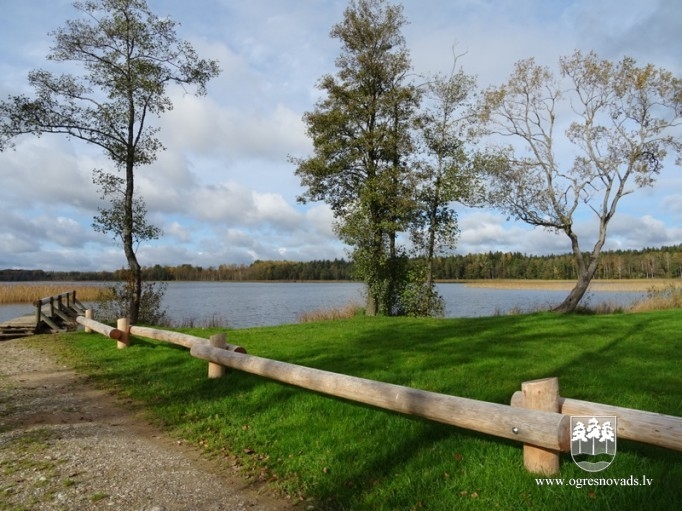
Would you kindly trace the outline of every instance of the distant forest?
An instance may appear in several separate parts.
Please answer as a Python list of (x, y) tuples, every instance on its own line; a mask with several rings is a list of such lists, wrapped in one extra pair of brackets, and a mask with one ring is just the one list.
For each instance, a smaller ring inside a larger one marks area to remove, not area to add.
[[(145, 280), (160, 281), (338, 281), (354, 280), (352, 264), (343, 259), (302, 262), (280, 261), (256, 261), (248, 265), (227, 264), (207, 268), (185, 264), (177, 266), (165, 266), (157, 265), (142, 269)], [(489, 252), (479, 254), (453, 255), (438, 258), (435, 262), (435, 275), (438, 280), (515, 279), (577, 279), (572, 254), (535, 256), (518, 253)], [(656, 249), (650, 248), (636, 251), (624, 250), (603, 252), (596, 278), (611, 279), (682, 278), (682, 245)], [(91, 272), (68, 271), (60, 272), (37, 270), (5, 269), (0, 271), (0, 281), (116, 281), (125, 279), (126, 270)]]

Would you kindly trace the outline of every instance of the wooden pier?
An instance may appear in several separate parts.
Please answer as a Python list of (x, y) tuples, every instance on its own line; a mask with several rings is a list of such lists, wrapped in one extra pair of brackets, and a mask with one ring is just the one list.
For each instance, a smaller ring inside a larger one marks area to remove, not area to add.
[(35, 308), (34, 313), (25, 315), (5, 322), (0, 323), (0, 340), (4, 340), (44, 333), (56, 333), (75, 329), (77, 325), (76, 319), (78, 315), (84, 315), (86, 309), (76, 298), (76, 290), (36, 300), (33, 304)]

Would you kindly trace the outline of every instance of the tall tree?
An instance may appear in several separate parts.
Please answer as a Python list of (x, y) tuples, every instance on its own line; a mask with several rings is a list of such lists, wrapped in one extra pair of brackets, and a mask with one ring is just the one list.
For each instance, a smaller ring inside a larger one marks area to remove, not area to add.
[[(560, 78), (531, 59), (518, 62), (509, 82), (486, 92), (482, 112), (491, 133), (515, 137), (523, 142), (523, 146), (506, 148), (505, 164), (492, 168), (492, 198), (494, 203), (512, 216), (533, 225), (564, 233), (569, 239), (578, 274), (578, 282), (557, 310), (567, 312), (575, 310), (596, 272), (609, 225), (622, 198), (639, 187), (652, 186), (669, 151), (676, 153), (679, 166), (682, 142), (674, 128), (679, 125), (682, 114), (682, 81), (666, 70), (649, 65), (638, 67), (632, 58), (624, 58), (618, 63), (600, 59), (592, 52), (585, 54), (578, 52), (560, 59)], [(574, 225), (576, 213), (585, 205), (596, 217), (597, 231), (596, 240), (590, 252), (584, 253)], [(560, 138), (557, 128), (566, 126), (563, 139), (573, 147), (559, 156)], [(573, 162), (562, 162), (563, 157), (574, 153)]]
[(176, 36), (176, 23), (168, 18), (159, 18), (150, 11), (145, 0), (86, 0), (73, 5), (83, 16), (66, 22), (66, 26), (51, 33), (55, 42), (47, 59), (57, 62), (72, 62), (82, 66), (82, 75), (55, 75), (45, 70), (34, 70), (28, 76), (29, 83), (35, 90), (35, 97), (13, 96), (0, 104), (0, 147), (11, 144), (11, 137), (29, 133), (36, 135), (47, 133), (62, 134), (101, 147), (122, 176), (100, 172), (96, 177), (96, 182), (105, 196), (109, 195), (110, 207), (101, 211), (95, 222), (102, 230), (111, 232), (121, 240), (130, 271), (131, 283), (129, 314), (132, 324), (137, 321), (142, 291), (141, 270), (136, 254), (136, 240), (152, 238), (159, 233), (144, 221), (145, 207), (135, 195), (134, 179), (137, 167), (154, 163), (157, 153), (164, 148), (157, 137), (158, 127), (151, 126), (150, 119), (173, 108), (166, 91), (169, 84), (195, 85), (197, 95), (204, 95), (206, 83), (220, 72), (217, 61), (200, 59), (190, 44)]
[(398, 233), (405, 230), (414, 204), (409, 170), (406, 165), (406, 156), (410, 150), (409, 123), (418, 100), (416, 87), (404, 83), (411, 64), (401, 29), (405, 22), (401, 6), (391, 5), (383, 0), (356, 0), (345, 11), (343, 20), (332, 28), (331, 36), (341, 41), (342, 51), (336, 61), (337, 75), (324, 75), (317, 86), (327, 94), (304, 119), (314, 146), (314, 155), (306, 159), (292, 159), (297, 166), (296, 172), (306, 190), (299, 200), (304, 202), (323, 200), (329, 204), (336, 218), (338, 233), (352, 247), (355, 270), (368, 286), (367, 314), (395, 314), (407, 257), (396, 242)]
[(424, 258), (426, 266), (426, 287), (432, 289), (434, 284), (433, 261), (437, 254), (443, 250), (454, 248), (458, 231), (456, 211), (452, 207), (452, 202), (475, 203), (480, 188), (473, 164), (475, 157), (468, 148), (478, 135), (473, 128), (474, 114), (472, 104), (476, 96), (476, 78), (468, 75), (456, 64), (459, 57), (455, 56), (452, 70), (449, 75), (438, 74), (430, 77), (423, 87), (424, 93), (422, 106), (416, 120), (416, 128), (418, 144), (414, 165), (417, 176), (416, 198), (418, 205), (411, 227), (411, 235), (418, 256)]

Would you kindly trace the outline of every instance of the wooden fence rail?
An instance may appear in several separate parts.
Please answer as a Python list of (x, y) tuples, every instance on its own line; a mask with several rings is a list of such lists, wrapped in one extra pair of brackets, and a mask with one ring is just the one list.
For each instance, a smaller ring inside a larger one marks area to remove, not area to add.
[[(145, 337), (152, 339), (180, 345), (187, 348), (191, 348), (196, 345), (209, 344), (209, 340), (204, 338), (194, 336), (181, 333), (168, 331), (146, 327), (132, 326), (128, 329), (130, 334)], [(226, 349), (234, 352), (247, 353), (243, 347), (230, 344), (226, 344)]]
[[(569, 416), (617, 416), (616, 434), (618, 438), (632, 440), (675, 450), (682, 451), (682, 418), (668, 415), (614, 406), (567, 398), (559, 398), (559, 409), (562, 414)], [(512, 406), (520, 406), (523, 398), (520, 391), (513, 394), (511, 402)]]
[(124, 332), (118, 329), (102, 323), (100, 323), (88, 317), (78, 316), (76, 319), (77, 323), (83, 325), (86, 329), (86, 331), (93, 331), (99, 333), (108, 337), (112, 339), (119, 340), (124, 337)]
[(420, 390), (302, 366), (250, 355), (231, 352), (204, 345), (196, 345), (191, 348), (191, 356), (236, 369), (325, 394), (397, 412), (420, 417), (447, 424), (536, 445), (555, 450), (568, 450), (568, 431), (570, 418), (561, 414), (514, 407)]
[(209, 378), (222, 375), (215, 368), (232, 368), (317, 392), (409, 415), (415, 416), (524, 443), (524, 465), (531, 472), (553, 474), (558, 473), (560, 453), (570, 451), (570, 415), (618, 416), (617, 433), (620, 437), (682, 451), (682, 418), (563, 398), (559, 397), (558, 379), (550, 378), (522, 383), (522, 391), (514, 393), (510, 405), (492, 403), (416, 389), (292, 364), (247, 354), (244, 348), (225, 343), (223, 333), (209, 339), (145, 327), (127, 326), (127, 321), (119, 324), (118, 329), (93, 328), (94, 320), (79, 319), (79, 323), (112, 338), (112, 332), (117, 330), (122, 332), (118, 347), (128, 346), (128, 333), (188, 347), (192, 356), (209, 362)]

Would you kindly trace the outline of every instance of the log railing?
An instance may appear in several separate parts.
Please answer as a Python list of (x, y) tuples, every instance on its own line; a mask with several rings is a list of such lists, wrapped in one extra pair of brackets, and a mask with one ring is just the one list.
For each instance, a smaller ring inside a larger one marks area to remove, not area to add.
[(220, 377), (226, 367), (257, 375), (331, 396), (338, 397), (392, 411), (423, 418), (524, 443), (524, 465), (528, 471), (550, 475), (558, 473), (560, 453), (570, 451), (570, 415), (617, 416), (617, 434), (623, 438), (682, 451), (682, 418), (559, 397), (558, 378), (547, 378), (522, 383), (522, 391), (514, 393), (510, 405), (492, 403), (432, 392), (306, 367), (247, 354), (244, 348), (226, 343), (224, 334), (213, 335), (210, 340), (180, 333), (144, 327), (127, 326), (127, 320), (119, 320), (116, 330), (93, 320), (79, 317), (78, 322), (88, 328), (118, 340), (119, 349), (128, 346), (130, 333), (187, 347), (193, 357), (209, 362), (209, 377)]

